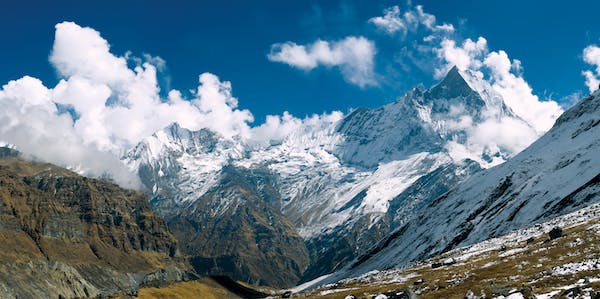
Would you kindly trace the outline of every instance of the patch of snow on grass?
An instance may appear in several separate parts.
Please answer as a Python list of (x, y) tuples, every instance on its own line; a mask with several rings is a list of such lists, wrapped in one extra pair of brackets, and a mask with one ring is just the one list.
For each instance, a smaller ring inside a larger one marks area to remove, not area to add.
[(320, 294), (322, 296), (330, 294), (332, 294), (347, 291), (351, 290), (355, 290), (358, 288), (343, 288), (341, 289), (334, 289), (321, 291)]
[(507, 257), (512, 256), (518, 253), (525, 251), (528, 248), (514, 248), (501, 253), (501, 254), (497, 255), (500, 257)]
[(554, 267), (552, 270), (553, 275), (564, 275), (575, 274), (579, 272), (600, 270), (600, 259), (592, 259), (581, 262), (571, 263), (565, 264), (561, 266)]

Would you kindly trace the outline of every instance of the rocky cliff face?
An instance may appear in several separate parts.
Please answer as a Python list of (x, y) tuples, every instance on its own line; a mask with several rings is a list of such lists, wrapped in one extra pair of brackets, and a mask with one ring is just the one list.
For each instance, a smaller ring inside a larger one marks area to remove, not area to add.
[(222, 173), (219, 187), (211, 189), (178, 214), (167, 219), (169, 226), (181, 243), (183, 252), (190, 257), (190, 261), (196, 271), (201, 274), (221, 274), (258, 285), (291, 286), (299, 279), (309, 263), (308, 254), (303, 242), (292, 224), (272, 205), (261, 196), (252, 179), (252, 174), (228, 166)]
[(177, 242), (162, 220), (152, 212), (144, 194), (122, 189), (115, 185), (98, 180), (85, 178), (64, 169), (48, 164), (28, 162), (16, 157), (14, 152), (3, 150), (7, 153), (0, 161), (0, 298), (57, 298), (92, 297), (123, 293), (134, 293), (140, 285), (150, 285), (182, 280), (185, 275), (185, 264), (176, 262)]

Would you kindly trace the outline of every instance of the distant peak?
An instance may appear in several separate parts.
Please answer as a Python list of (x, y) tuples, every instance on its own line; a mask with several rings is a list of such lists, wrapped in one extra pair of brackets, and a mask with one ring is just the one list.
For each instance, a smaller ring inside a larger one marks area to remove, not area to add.
[(459, 87), (471, 90), (471, 89), (467, 81), (463, 75), (456, 66), (453, 66), (439, 85), (441, 85), (451, 87), (455, 87), (453, 88)]
[(456, 75), (461, 76), (460, 72), (457, 66), (455, 64), (448, 72), (446, 76), (447, 77), (451, 75)]
[(190, 131), (186, 129), (181, 127), (177, 122), (173, 122), (161, 130), (165, 133), (172, 138), (181, 138), (182, 135), (189, 135)]
[(460, 97), (468, 97), (472, 96), (478, 92), (473, 90), (457, 67), (453, 66), (448, 72), (446, 76), (439, 84), (428, 90), (427, 95), (429, 97), (432, 99), (438, 99), (442, 98), (449, 99)]
[(172, 123), (166, 126), (163, 130), (168, 131), (177, 131), (181, 130), (181, 126), (176, 122), (172, 122)]

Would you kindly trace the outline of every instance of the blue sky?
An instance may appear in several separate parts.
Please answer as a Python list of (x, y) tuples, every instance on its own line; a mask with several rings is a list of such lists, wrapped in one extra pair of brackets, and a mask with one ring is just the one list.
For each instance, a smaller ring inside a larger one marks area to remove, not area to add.
[[(39, 78), (48, 86), (54, 86), (59, 78), (48, 60), (54, 38), (54, 25), (63, 21), (71, 21), (96, 29), (111, 45), (111, 52), (119, 56), (130, 50), (136, 57), (146, 53), (165, 59), (167, 68), (159, 75), (162, 90), (174, 88), (184, 91), (197, 87), (199, 73), (210, 72), (232, 83), (234, 96), (238, 98), (240, 107), (251, 110), (257, 122), (262, 122), (266, 114), (280, 114), (286, 110), (297, 116), (362, 106), (373, 107), (389, 102), (420, 82), (429, 85), (435, 82), (432, 70), (398, 64), (395, 58), (402, 55), (402, 48), (414, 43), (423, 37), (423, 33), (390, 36), (367, 21), (383, 14), (383, 10), (397, 4), (402, 12), (421, 4), (426, 12), (435, 16), (438, 24), (449, 23), (455, 25), (457, 41), (484, 36), (490, 51), (505, 50), (510, 58), (520, 60), (524, 77), (540, 98), (550, 97), (558, 101), (575, 92), (587, 92), (581, 71), (592, 68), (583, 62), (582, 51), (587, 45), (599, 43), (600, 3), (588, 1), (575, 4), (556, 1), (467, 1), (330, 1), (173, 1), (97, 1), (12, 1), (3, 3), (0, 21), (0, 35), (3, 45), (0, 49), (0, 82), (4, 83), (27, 74)], [(345, 80), (336, 67), (317, 67), (308, 71), (291, 67), (287, 64), (270, 61), (267, 57), (273, 44), (290, 41), (302, 45), (309, 45), (317, 40), (338, 41), (349, 36), (361, 36), (373, 42), (377, 52), (374, 58), (374, 71), (379, 78), (377, 85), (360, 87)]]

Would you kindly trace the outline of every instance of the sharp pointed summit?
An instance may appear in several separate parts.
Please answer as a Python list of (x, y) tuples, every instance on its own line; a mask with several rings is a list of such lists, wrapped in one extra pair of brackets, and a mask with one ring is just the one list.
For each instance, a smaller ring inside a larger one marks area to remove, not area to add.
[(450, 99), (460, 97), (470, 97), (475, 96), (476, 92), (471, 87), (462, 75), (456, 66), (453, 66), (447, 74), (445, 78), (437, 85), (428, 91), (426, 96), (435, 99), (439, 98), (443, 98)]

